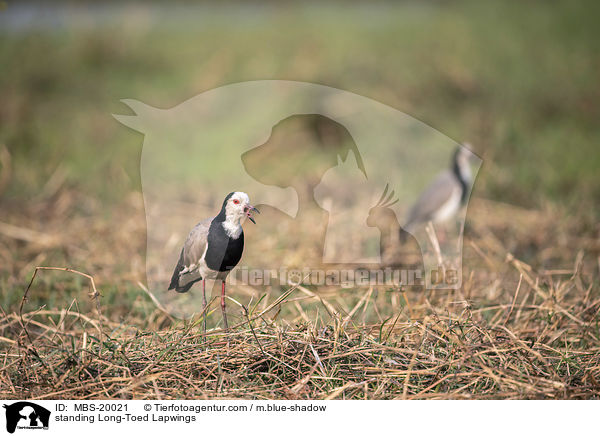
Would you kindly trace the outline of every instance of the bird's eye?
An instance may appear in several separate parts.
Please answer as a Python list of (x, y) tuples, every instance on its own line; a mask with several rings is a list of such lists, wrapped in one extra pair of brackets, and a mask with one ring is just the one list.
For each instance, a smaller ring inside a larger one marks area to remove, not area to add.
[(239, 204), (240, 203), (239, 200), (235, 199), (233, 201), (234, 204)]

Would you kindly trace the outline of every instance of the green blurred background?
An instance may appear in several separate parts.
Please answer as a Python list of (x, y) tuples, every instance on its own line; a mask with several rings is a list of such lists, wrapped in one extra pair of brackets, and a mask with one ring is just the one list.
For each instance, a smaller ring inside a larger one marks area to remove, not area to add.
[(597, 213), (600, 196), (600, 101), (600, 32), (597, 22), (600, 6), (596, 1), (510, 1), (504, 2), (442, 1), (359, 4), (352, 2), (294, 4), (269, 2), (209, 4), (205, 3), (28, 3), (4, 1), (0, 15), (0, 144), (5, 144), (12, 156), (12, 176), (3, 194), (6, 206), (33, 199), (59, 174), (66, 185), (110, 205), (132, 191), (140, 190), (139, 159), (144, 136), (119, 124), (110, 114), (130, 112), (119, 100), (130, 97), (160, 108), (172, 107), (203, 91), (225, 84), (256, 79), (283, 79), (314, 82), (340, 88), (375, 99), (414, 116), (459, 142), (470, 142), (485, 161), (476, 188), (476, 195), (537, 209), (549, 201), (573, 208), (573, 213)]

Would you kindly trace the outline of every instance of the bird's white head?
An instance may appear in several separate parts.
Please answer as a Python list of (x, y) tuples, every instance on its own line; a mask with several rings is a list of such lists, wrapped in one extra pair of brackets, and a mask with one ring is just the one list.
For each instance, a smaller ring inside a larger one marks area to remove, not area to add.
[(224, 216), (223, 226), (229, 235), (230, 237), (237, 238), (241, 232), (241, 225), (244, 219), (247, 218), (254, 223), (255, 223), (253, 212), (261, 213), (255, 207), (251, 205), (249, 197), (245, 192), (231, 192), (225, 199), (222, 208), (221, 212)]

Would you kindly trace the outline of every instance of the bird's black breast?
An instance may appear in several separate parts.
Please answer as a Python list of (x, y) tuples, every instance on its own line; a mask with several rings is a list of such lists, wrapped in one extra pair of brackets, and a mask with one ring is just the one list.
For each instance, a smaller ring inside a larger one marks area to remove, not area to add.
[(214, 271), (227, 271), (233, 269), (241, 259), (244, 246), (244, 235), (242, 231), (237, 239), (231, 238), (225, 231), (220, 221), (213, 221), (208, 232), (207, 241), (208, 247), (204, 259), (208, 268)]
[(453, 166), (453, 173), (455, 177), (458, 181), (461, 186), (461, 205), (465, 205), (469, 192), (469, 187), (466, 180), (464, 180), (458, 163), (455, 159)]

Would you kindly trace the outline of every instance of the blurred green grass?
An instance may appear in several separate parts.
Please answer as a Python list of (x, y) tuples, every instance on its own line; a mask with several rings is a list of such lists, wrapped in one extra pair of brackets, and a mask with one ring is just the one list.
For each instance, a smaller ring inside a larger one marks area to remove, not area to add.
[[(35, 196), (59, 167), (66, 175), (68, 184), (110, 205), (132, 190), (140, 190), (139, 161), (143, 136), (115, 122), (110, 113), (129, 113), (118, 100), (131, 97), (161, 108), (171, 107), (203, 91), (232, 82), (262, 79), (283, 79), (316, 82), (362, 94), (410, 114), (456, 140), (471, 142), (484, 159), (476, 194), (528, 207), (538, 207), (547, 201), (596, 210), (600, 193), (600, 129), (598, 125), (600, 86), (597, 76), (600, 65), (597, 2), (500, 2), (450, 1), (428, 2), (379, 3), (367, 6), (351, 3), (293, 5), (268, 3), (253, 5), (130, 4), (109, 3), (90, 8), (59, 3), (44, 7), (42, 14), (33, 5), (8, 3), (0, 29), (0, 96), (0, 143), (6, 144), (13, 157), (14, 172), (6, 197), (24, 201)], [(41, 18), (31, 22), (14, 20), (14, 8), (28, 8)]]

